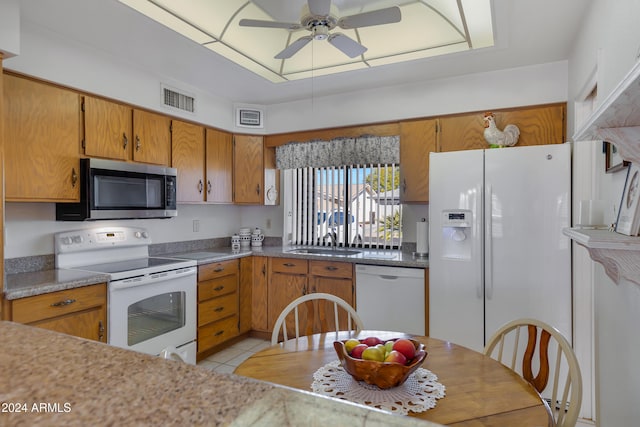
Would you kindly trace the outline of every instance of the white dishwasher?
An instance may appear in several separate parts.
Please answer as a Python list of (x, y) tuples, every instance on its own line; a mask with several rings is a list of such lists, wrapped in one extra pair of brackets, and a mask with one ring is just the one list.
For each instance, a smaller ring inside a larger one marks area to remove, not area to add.
[(356, 264), (356, 310), (367, 330), (379, 330), (403, 332), (425, 336), (425, 270), (420, 268), (366, 265)]

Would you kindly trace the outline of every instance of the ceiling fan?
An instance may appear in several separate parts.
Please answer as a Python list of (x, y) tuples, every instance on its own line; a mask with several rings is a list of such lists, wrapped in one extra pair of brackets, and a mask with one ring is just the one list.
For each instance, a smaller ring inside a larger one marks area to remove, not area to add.
[(302, 9), (300, 23), (293, 23), (248, 19), (241, 19), (238, 25), (247, 27), (280, 28), (290, 30), (306, 29), (311, 32), (311, 35), (300, 37), (275, 56), (276, 59), (285, 59), (290, 58), (312, 40), (326, 40), (349, 57), (353, 58), (364, 53), (367, 48), (351, 38), (339, 32), (330, 34), (329, 31), (337, 27), (344, 29), (352, 29), (398, 22), (402, 19), (400, 9), (396, 6), (342, 17), (338, 17), (338, 9), (328, 0), (307, 0), (307, 4)]

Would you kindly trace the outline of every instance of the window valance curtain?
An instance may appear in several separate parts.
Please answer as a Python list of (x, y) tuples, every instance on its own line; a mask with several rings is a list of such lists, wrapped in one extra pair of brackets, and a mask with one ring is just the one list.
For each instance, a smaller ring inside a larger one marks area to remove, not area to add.
[(276, 164), (278, 169), (293, 169), (311, 167), (334, 167), (363, 164), (399, 164), (399, 136), (362, 136), (355, 138), (338, 138), (327, 141), (321, 140), (300, 143), (294, 142), (276, 147)]

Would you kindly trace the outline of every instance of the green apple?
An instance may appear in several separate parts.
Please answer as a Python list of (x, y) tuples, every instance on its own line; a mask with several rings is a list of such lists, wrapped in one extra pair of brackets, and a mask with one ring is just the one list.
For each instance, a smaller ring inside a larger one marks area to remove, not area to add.
[(360, 341), (356, 339), (352, 338), (353, 339), (348, 339), (344, 344), (345, 349), (349, 355), (350, 353), (351, 355), (352, 350), (358, 345), (360, 344)]
[(384, 361), (384, 351), (377, 347), (369, 347), (363, 351), (362, 355), (362, 359), (375, 361), (382, 362)]
[(390, 341), (392, 340), (385, 342), (384, 346), (385, 348), (385, 356), (387, 356), (393, 349), (394, 341)]

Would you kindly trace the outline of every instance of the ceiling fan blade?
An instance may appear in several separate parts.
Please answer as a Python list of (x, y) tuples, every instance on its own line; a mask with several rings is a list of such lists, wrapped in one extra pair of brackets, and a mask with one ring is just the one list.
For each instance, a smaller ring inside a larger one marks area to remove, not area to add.
[(314, 38), (311, 36), (305, 36), (298, 39), (285, 48), (284, 50), (277, 54), (274, 58), (279, 59), (287, 59), (291, 57), (300, 50)]
[(243, 19), (238, 22), (240, 26), (250, 27), (271, 28), (279, 28), (291, 30), (297, 30), (303, 27), (297, 23), (292, 23), (272, 21), (261, 20), (249, 19)]
[(399, 22), (401, 19), (401, 12), (398, 6), (392, 7), (366, 12), (344, 17), (339, 20), (337, 25), (344, 29), (351, 29)]
[(331, 0), (308, 0), (309, 11), (312, 15), (323, 16), (329, 15), (330, 11), (331, 4)]
[(341, 33), (333, 33), (328, 38), (328, 42), (351, 58), (353, 58), (362, 54), (367, 51), (367, 48), (349, 37)]

